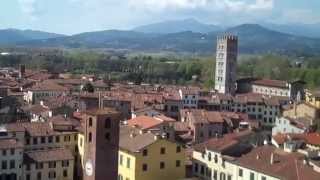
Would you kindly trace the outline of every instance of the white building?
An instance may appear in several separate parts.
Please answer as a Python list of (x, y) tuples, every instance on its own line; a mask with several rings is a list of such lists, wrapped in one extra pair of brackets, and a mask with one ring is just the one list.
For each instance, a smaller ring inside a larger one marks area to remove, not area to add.
[(55, 83), (55, 82), (48, 80), (37, 84), (31, 88), (24, 92), (24, 100), (29, 103), (33, 103), (38, 102), (43, 99), (49, 97), (56, 97), (60, 96), (65, 95), (68, 93), (68, 89), (65, 87)]
[(237, 73), (236, 68), (237, 64), (238, 46), (238, 40), (237, 36), (229, 35), (225, 35), (221, 37), (218, 37), (217, 40), (216, 63), (215, 78), (215, 91), (216, 89), (219, 93), (230, 94), (234, 94), (236, 90), (236, 79)]
[(309, 123), (311, 122), (310, 119), (301, 117), (299, 118), (295, 118), (295, 119), (287, 117), (277, 117), (276, 120), (275, 125), (272, 129), (272, 134), (275, 135), (279, 133), (282, 134), (291, 133), (296, 134), (300, 134), (305, 133), (309, 131), (311, 126), (313, 126)]
[(276, 80), (264, 79), (260, 79), (262, 80), (257, 80), (252, 83), (252, 92), (254, 93), (266, 95), (271, 96), (289, 97), (291, 100), (302, 100), (304, 96), (304, 87), (305, 83), (302, 81), (287, 82), (285, 81)]

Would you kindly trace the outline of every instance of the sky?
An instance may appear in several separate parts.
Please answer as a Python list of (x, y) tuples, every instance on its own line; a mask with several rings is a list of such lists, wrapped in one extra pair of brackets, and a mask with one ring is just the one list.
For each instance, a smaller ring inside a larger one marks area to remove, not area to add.
[(0, 29), (12, 28), (40, 30), (51, 32), (66, 34), (74, 34), (84, 32), (111, 29), (129, 30), (137, 26), (168, 20), (175, 20), (188, 19), (192, 18), (204, 23), (226, 26), (235, 25), (243, 23), (265, 23), (288, 24), (300, 23), (305, 24), (311, 24), (320, 23), (320, 0), (0, 0)]

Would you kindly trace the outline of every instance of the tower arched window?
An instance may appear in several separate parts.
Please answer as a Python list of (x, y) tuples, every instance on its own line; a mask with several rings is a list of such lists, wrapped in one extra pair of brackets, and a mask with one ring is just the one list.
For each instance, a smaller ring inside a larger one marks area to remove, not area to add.
[(92, 127), (93, 121), (91, 117), (89, 119), (89, 127)]
[(110, 118), (106, 118), (105, 123), (105, 128), (107, 129), (111, 128), (111, 119)]

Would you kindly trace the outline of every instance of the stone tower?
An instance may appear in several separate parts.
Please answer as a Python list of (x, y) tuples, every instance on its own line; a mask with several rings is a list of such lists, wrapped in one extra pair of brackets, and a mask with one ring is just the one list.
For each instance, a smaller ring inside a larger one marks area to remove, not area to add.
[(103, 109), (97, 109), (88, 111), (85, 113), (84, 124), (84, 135), (85, 139), (84, 144), (84, 167), (83, 180), (117, 180), (118, 172), (118, 155), (119, 133), (119, 126), (122, 115), (117, 111), (111, 108), (105, 108)]
[(236, 90), (236, 81), (237, 73), (236, 68), (237, 64), (238, 46), (238, 40), (237, 36), (231, 35), (225, 35), (217, 37), (217, 41), (216, 62), (215, 79), (215, 91), (216, 89), (219, 93), (228, 94), (234, 94)]

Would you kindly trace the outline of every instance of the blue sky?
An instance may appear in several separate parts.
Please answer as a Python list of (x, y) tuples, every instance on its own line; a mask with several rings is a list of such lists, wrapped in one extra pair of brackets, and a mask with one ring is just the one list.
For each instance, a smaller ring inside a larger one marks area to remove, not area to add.
[(220, 25), (231, 25), (245, 23), (265, 22), (282, 24), (299, 23), (309, 24), (320, 23), (320, 0), (1, 0), (0, 5), (0, 29), (11, 28), (42, 30), (52, 32), (68, 34), (73, 34), (81, 32), (110, 29), (129, 29), (141, 25), (167, 20), (194, 18), (202, 22)]

